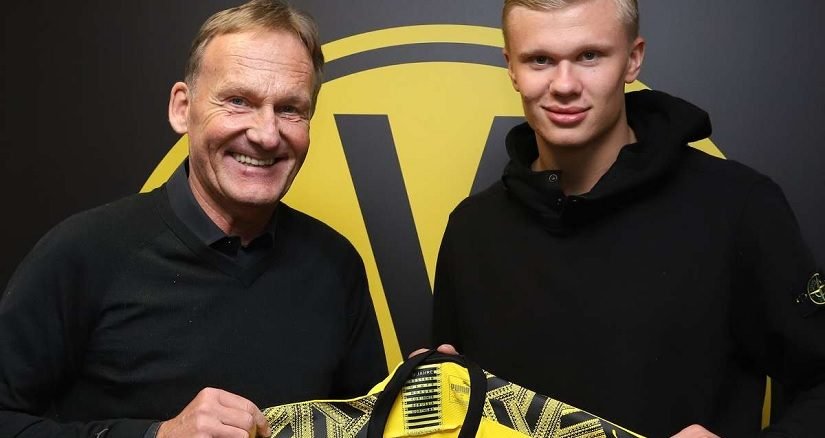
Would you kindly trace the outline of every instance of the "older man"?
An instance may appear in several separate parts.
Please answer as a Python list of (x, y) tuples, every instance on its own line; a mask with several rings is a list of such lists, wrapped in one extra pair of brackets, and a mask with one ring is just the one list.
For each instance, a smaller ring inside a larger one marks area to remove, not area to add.
[(332, 229), (280, 202), (300, 168), (309, 147), (309, 124), (320, 85), (323, 60), (315, 24), (309, 17), (276, 0), (256, 0), (216, 14), (206, 21), (193, 43), (184, 81), (172, 86), (168, 119), (177, 133), (189, 135), (190, 158), (163, 187), (146, 195), (135, 195), (77, 215), (58, 225), (38, 243), (11, 279), (0, 307), (0, 436), (217, 437), (269, 435), (258, 407), (317, 398), (340, 398), (362, 394), (387, 373), (382, 345), (361, 259), (350, 243)]
[(714, 158), (686, 145), (711, 134), (708, 115), (693, 105), (660, 92), (646, 91), (625, 95), (624, 86), (639, 77), (646, 42), (638, 35), (638, 8), (635, 0), (506, 0), (503, 13), (505, 53), (512, 84), (521, 95), (527, 123), (512, 129), (506, 140), (510, 161), (500, 182), (461, 203), (452, 214), (442, 244), (436, 273), (434, 331), (436, 343), (449, 343), (497, 375), (586, 410), (650, 437), (754, 436), (760, 433), (760, 415), (767, 374), (782, 382), (796, 395), (794, 402), (765, 434), (770, 436), (805, 437), (822, 436), (821, 414), (825, 408), (825, 317), (821, 278), (780, 189), (768, 178), (740, 164)]

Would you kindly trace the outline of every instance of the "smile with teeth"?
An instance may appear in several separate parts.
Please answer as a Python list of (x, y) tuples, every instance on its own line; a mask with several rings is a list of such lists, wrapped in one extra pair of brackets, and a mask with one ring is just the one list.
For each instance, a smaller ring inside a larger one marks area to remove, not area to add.
[(266, 167), (270, 166), (274, 164), (276, 160), (273, 158), (262, 160), (251, 157), (242, 154), (236, 153), (231, 154), (235, 160), (242, 164), (247, 165), (259, 167)]

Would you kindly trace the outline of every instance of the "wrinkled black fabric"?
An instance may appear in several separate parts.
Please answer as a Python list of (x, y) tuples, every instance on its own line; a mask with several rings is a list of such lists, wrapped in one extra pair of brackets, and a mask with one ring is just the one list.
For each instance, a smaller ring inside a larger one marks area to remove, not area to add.
[[(647, 91), (627, 94), (628, 116), (639, 142), (624, 147), (617, 160), (589, 194), (564, 197), (558, 187), (559, 173), (529, 171), (537, 154), (534, 134), (526, 124), (515, 128), (506, 139), (511, 160), (501, 181), (461, 202), (451, 214), (440, 249), (435, 278), (434, 344), (448, 343), (492, 373), (520, 385), (561, 400), (652, 438), (671, 436), (690, 424), (701, 424), (722, 437), (821, 437), (825, 427), (825, 311), (795, 304), (818, 268), (780, 188), (769, 178), (733, 161), (714, 158), (685, 144), (711, 133), (707, 114), (684, 101), (658, 92)], [(795, 395), (792, 403), (767, 431), (759, 432), (766, 374), (774, 378)]]

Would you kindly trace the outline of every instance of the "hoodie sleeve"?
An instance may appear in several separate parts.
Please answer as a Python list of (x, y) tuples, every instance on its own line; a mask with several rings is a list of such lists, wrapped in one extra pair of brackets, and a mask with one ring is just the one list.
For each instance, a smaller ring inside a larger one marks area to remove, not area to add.
[(453, 219), (452, 214), (444, 234), (438, 254), (433, 293), (434, 297), (432, 328), (432, 348), (444, 344), (451, 344), (461, 352), (463, 346), (456, 325), (456, 315), (458, 311), (456, 304), (456, 291), (451, 278), (453, 259), (453, 251), (452, 242), (454, 230), (451, 226)]
[(738, 312), (733, 331), (747, 355), (759, 369), (784, 386), (791, 397), (790, 404), (778, 418), (771, 418), (771, 426), (762, 432), (763, 437), (807, 437), (820, 436), (825, 427), (822, 414), (825, 410), (825, 305), (816, 304), (811, 298), (818, 301), (817, 293), (818, 279), (824, 280), (811, 252), (803, 240), (798, 225), (782, 191), (775, 183), (767, 178), (763, 178), (754, 184), (745, 202), (737, 238), (734, 283), (734, 302)]

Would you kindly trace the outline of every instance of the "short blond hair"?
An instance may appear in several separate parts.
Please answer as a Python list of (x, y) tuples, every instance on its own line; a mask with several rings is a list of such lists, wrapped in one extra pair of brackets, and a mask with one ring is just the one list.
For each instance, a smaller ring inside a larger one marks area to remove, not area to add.
[(206, 47), (212, 39), (220, 35), (236, 33), (257, 29), (284, 31), (293, 33), (300, 38), (309, 53), (313, 68), (312, 108), (314, 109), (322, 81), (324, 62), (317, 25), (312, 17), (280, 0), (252, 0), (239, 6), (215, 13), (204, 22), (193, 41), (185, 68), (185, 81), (190, 87), (194, 87), (195, 80), (199, 72)]
[[(583, 0), (505, 0), (502, 13), (502, 27), (504, 34), (505, 44), (507, 39), (507, 34), (506, 27), (508, 13), (515, 7), (524, 7), (528, 9), (543, 11), (559, 9), (572, 5)], [(625, 25), (628, 32), (629, 39), (634, 40), (639, 34), (639, 12), (637, 0), (612, 0), (615, 2), (620, 18)]]

